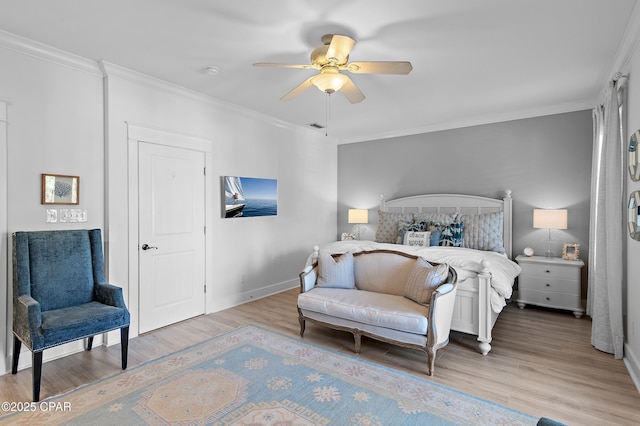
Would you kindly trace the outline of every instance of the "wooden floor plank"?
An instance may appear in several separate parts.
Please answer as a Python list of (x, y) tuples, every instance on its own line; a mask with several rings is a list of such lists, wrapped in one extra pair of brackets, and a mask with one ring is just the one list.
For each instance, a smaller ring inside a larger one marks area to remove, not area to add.
[[(423, 352), (363, 338), (360, 358), (419, 376), (538, 417), (546, 416), (573, 425), (640, 425), (640, 394), (631, 379), (623, 362), (593, 348), (590, 343), (591, 321), (587, 318), (577, 319), (570, 313), (528, 307), (522, 311), (510, 303), (496, 322), (491, 352), (486, 357), (479, 354), (474, 336), (453, 332), (449, 345), (438, 351), (434, 376), (426, 377), (426, 358)], [(129, 368), (134, 367), (148, 361), (198, 343), (246, 324), (253, 324), (300, 339), (296, 306), (297, 290), (291, 290), (223, 311), (195, 318), (150, 332), (131, 340), (129, 346)], [(82, 352), (43, 364), (41, 398), (67, 392), (75, 388), (118, 373), (120, 362), (120, 345), (107, 348), (97, 346), (90, 352)], [(349, 333), (336, 331), (308, 323), (304, 338), (307, 342), (348, 354), (353, 355), (353, 338)], [(0, 401), (29, 401), (31, 396), (31, 369), (0, 376)]]

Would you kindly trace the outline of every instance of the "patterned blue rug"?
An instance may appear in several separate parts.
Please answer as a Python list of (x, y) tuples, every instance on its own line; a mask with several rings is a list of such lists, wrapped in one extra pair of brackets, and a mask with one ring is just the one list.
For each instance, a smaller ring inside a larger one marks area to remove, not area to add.
[(421, 378), (387, 368), (254, 326), (245, 326), (192, 347), (136, 367), (63, 395), (45, 400), (46, 407), (59, 407), (67, 409), (38, 410), (2, 417), (0, 421), (29, 424), (126, 425), (146, 424), (159, 425), (329, 425), (536, 425), (536, 418)]

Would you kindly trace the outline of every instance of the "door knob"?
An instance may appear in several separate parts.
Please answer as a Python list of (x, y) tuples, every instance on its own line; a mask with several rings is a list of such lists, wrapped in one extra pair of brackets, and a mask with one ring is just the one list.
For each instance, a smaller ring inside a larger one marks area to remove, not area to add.
[(143, 250), (158, 249), (158, 247), (154, 246), (150, 246), (146, 243), (141, 246), (141, 247)]

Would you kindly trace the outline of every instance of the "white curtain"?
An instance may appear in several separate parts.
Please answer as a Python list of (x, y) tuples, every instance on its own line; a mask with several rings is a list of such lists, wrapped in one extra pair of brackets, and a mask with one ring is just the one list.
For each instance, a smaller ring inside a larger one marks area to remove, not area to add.
[(592, 319), (592, 333), (591, 342), (594, 347), (602, 351), (614, 354), (616, 359), (622, 359), (624, 342), (622, 293), (623, 285), (623, 254), (624, 230), (626, 225), (623, 207), (625, 203), (623, 192), (624, 171), (623, 167), (624, 125), (622, 112), (626, 79), (622, 78), (616, 82), (610, 82), (605, 94), (605, 103), (593, 109), (594, 132), (590, 218), (590, 240), (588, 282), (587, 313)]

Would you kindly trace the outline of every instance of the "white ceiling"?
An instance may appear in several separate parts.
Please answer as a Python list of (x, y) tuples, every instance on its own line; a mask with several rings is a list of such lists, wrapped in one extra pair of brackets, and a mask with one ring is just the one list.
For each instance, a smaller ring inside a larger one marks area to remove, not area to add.
[[(313, 74), (312, 70), (252, 67), (253, 62), (308, 63), (310, 50), (321, 45), (320, 37), (327, 33), (342, 33), (359, 41), (349, 56), (352, 61), (381, 60), (408, 60), (414, 65), (410, 75), (350, 75), (367, 99), (353, 106), (339, 93), (331, 95), (328, 133), (344, 142), (349, 142), (590, 108), (596, 103), (604, 81), (612, 77), (614, 60), (636, 0), (272, 0), (0, 0), (0, 29), (91, 59), (110, 62), (297, 125), (325, 124), (326, 95), (313, 87), (288, 103), (278, 99)], [(217, 76), (209, 75), (203, 68), (214, 65), (221, 69)]]

